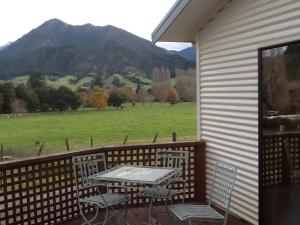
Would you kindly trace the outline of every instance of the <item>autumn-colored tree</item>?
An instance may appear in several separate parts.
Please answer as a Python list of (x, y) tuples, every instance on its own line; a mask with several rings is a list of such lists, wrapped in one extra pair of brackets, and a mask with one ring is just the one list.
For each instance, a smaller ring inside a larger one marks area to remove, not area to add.
[(90, 94), (89, 101), (91, 107), (96, 108), (99, 110), (105, 108), (107, 106), (108, 94), (104, 89), (97, 87), (99, 86), (94, 86), (96, 87), (93, 87)]
[(173, 105), (176, 104), (178, 101), (178, 96), (177, 92), (175, 88), (171, 88), (169, 91), (168, 98), (168, 102), (171, 102), (169, 103)]
[(128, 86), (126, 86), (122, 88), (122, 91), (125, 97), (126, 97), (126, 101), (131, 102), (134, 100), (134, 93), (132, 88)]

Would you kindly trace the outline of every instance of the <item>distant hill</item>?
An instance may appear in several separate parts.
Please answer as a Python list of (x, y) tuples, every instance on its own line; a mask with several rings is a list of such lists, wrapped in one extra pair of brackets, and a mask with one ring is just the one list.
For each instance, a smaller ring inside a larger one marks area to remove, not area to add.
[(61, 77), (67, 74), (71, 74), (80, 77), (84, 76), (90, 73), (99, 74), (106, 77), (115, 74), (125, 75), (134, 73), (142, 75), (149, 78), (153, 69), (160, 66), (168, 67), (173, 73), (177, 67), (182, 69), (186, 68), (195, 67), (194, 62), (183, 58), (177, 55), (171, 54), (166, 50), (155, 46), (149, 41), (141, 38), (126, 31), (110, 25), (102, 27), (89, 24), (78, 26), (73, 26), (65, 23), (57, 19), (52, 19), (44, 23), (40, 26), (30, 32), (0, 51), (0, 79), (9, 79), (23, 75), (28, 75), (40, 73)]
[(184, 49), (180, 51), (179, 50), (177, 54), (188, 60), (196, 61), (196, 51), (194, 47), (191, 47)]
[(11, 43), (11, 42), (8, 43), (2, 46), (0, 46), (0, 51), (3, 50), (8, 47)]

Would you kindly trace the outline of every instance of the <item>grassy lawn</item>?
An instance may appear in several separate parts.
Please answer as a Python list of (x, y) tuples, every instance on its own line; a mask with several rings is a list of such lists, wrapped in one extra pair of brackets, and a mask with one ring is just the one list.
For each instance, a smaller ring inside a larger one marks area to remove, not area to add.
[(175, 105), (156, 103), (143, 105), (139, 104), (135, 106), (128, 105), (122, 110), (118, 110), (110, 108), (101, 111), (91, 110), (81, 110), (76, 112), (60, 113), (43, 113), (27, 114), (23, 116), (12, 118), (8, 118), (0, 117), (0, 122), (1, 126), (0, 133), (0, 144), (4, 144), (4, 151), (5, 155), (12, 155), (18, 157), (32, 156), (37, 154), (39, 146), (34, 146), (35, 141), (40, 140), (45, 142), (43, 154), (66, 151), (65, 142), (65, 138), (68, 137), (71, 150), (90, 147), (90, 137), (94, 138), (94, 146), (115, 145), (122, 144), (125, 136), (128, 135), (128, 144), (140, 142), (152, 142), (155, 133), (158, 132), (158, 142), (167, 141), (171, 141), (171, 132), (176, 131), (178, 136), (178, 140), (193, 140), (196, 136), (196, 105), (193, 103), (182, 103)]

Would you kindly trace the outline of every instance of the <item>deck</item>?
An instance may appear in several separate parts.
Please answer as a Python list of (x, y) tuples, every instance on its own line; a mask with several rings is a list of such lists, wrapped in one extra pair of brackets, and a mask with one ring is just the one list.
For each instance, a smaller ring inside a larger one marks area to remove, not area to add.
[[(147, 223), (147, 212), (144, 207), (130, 207), (128, 211), (127, 218), (129, 224), (132, 225), (140, 225), (146, 223)], [(155, 210), (156, 214), (155, 218), (157, 218), (157, 225), (179, 225), (183, 224), (179, 221), (177, 219), (175, 224), (172, 224), (172, 221), (170, 217), (165, 213), (166, 211), (165, 207), (161, 206), (155, 206)], [(230, 215), (228, 222), (228, 225), (250, 225), (250, 224), (243, 220)], [(83, 223), (83, 219), (79, 218), (75, 220), (73, 220), (65, 223), (61, 223), (58, 225), (79, 225)], [(110, 225), (119, 225), (123, 224), (121, 220), (119, 219), (115, 219), (110, 222)], [(215, 223), (209, 222), (205, 222), (201, 224), (204, 225), (212, 225), (217, 224)], [(99, 220), (99, 222), (102, 221), (103, 215), (100, 215)], [(196, 220), (194, 224), (196, 225)]]

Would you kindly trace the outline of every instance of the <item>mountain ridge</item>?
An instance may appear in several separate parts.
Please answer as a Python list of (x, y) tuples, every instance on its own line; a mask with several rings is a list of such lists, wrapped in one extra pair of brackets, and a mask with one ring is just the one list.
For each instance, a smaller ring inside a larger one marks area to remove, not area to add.
[(178, 55), (188, 60), (190, 60), (195, 62), (196, 60), (196, 49), (193, 47), (188, 47), (179, 51), (175, 50), (170, 50), (168, 51), (172, 54)]
[(186, 68), (195, 67), (194, 63), (179, 56), (173, 55), (166, 50), (153, 45), (150, 41), (146, 40), (124, 30), (111, 25), (103, 26), (95, 26), (91, 24), (78, 25), (74, 26), (57, 19), (52, 19), (45, 22), (0, 51), (0, 79), (8, 79), (22, 75), (28, 75), (40, 73), (62, 76), (68, 74), (73, 74), (80, 77), (92, 73), (108, 76), (115, 73), (126, 74), (134, 72), (139, 73), (143, 73), (145, 77), (150, 77), (151, 73), (154, 68), (163, 66), (169, 68), (172, 73), (177, 68), (185, 69)]

